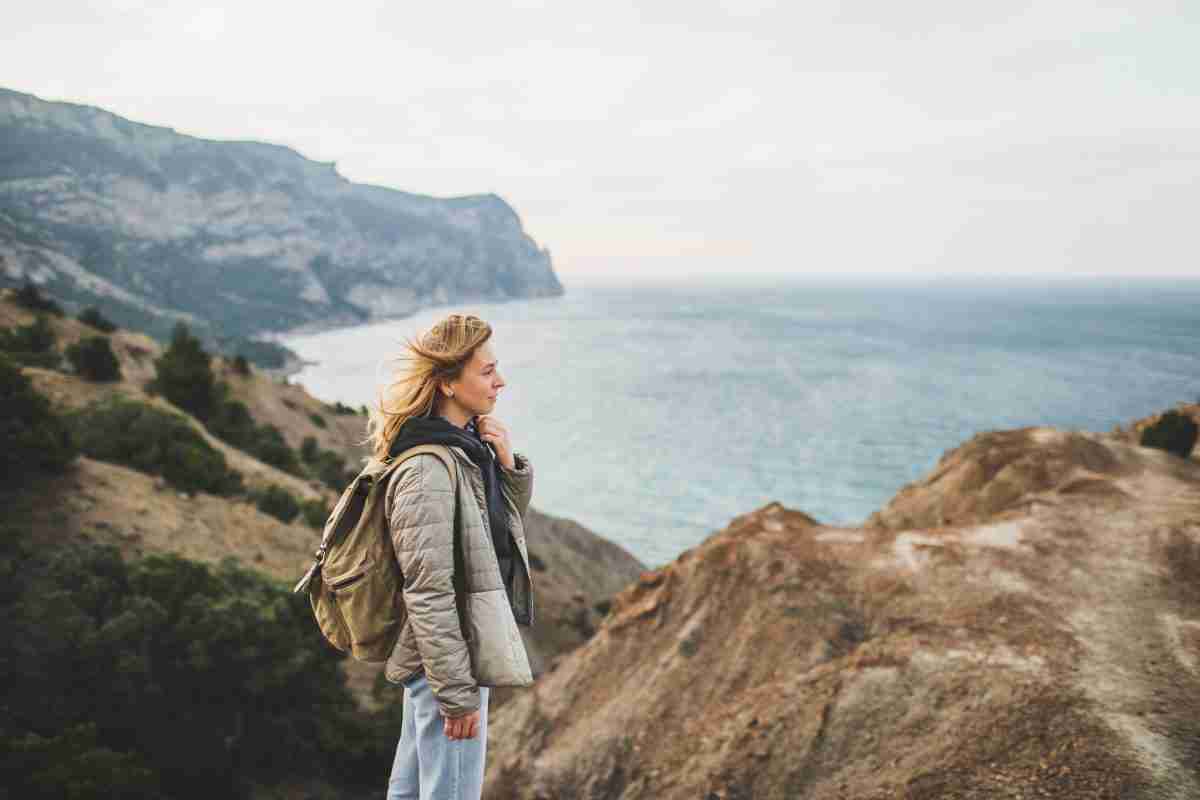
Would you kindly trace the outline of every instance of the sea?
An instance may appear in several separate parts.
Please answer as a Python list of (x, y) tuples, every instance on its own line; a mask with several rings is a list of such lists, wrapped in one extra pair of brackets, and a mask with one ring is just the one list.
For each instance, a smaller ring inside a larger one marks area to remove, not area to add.
[(475, 313), (493, 325), (492, 346), (506, 382), (493, 414), (509, 427), (514, 449), (528, 455), (535, 469), (533, 507), (574, 521), (619, 544), (652, 569), (666, 564), (740, 515), (776, 501), (831, 525), (859, 525), (907, 484), (928, 475), (942, 455), (980, 432), (1036, 426), (1103, 432), (1182, 402), (1200, 401), (1200, 280), (1111, 278), (745, 279), (567, 286), (563, 297), (443, 306), (402, 318), (281, 339), (308, 363), (289, 378), (328, 403), (372, 404), (396, 367), (404, 338), (418, 335), (448, 312)]

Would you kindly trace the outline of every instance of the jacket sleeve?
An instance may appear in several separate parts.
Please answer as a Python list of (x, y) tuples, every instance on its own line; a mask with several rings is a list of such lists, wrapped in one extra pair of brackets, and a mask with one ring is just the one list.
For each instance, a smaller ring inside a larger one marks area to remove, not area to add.
[(532, 492), (533, 472), (531, 463), (525, 455), (514, 451), (514, 469), (510, 470), (500, 464), (501, 483), (503, 491), (514, 504), (522, 518), (524, 518), (531, 499)]
[(403, 596), (428, 682), (445, 717), (458, 717), (478, 709), (480, 705), (480, 692), (472, 673), (469, 651), (460, 626), (452, 580), (454, 566), (452, 529), (455, 499), (449, 474), (437, 455), (421, 454), (401, 465), (389, 487), (390, 497), (389, 525), (396, 555), (404, 577)]

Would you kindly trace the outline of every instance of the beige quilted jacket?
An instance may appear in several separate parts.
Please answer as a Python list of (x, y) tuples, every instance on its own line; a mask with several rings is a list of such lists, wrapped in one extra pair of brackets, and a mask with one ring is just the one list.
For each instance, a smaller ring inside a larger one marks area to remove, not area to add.
[(514, 563), (514, 588), (511, 606), (504, 587), (489, 528), (482, 472), (460, 447), (448, 447), (458, 466), (460, 484), (457, 499), (462, 535), (468, 628), (465, 635), (457, 613), (452, 577), (454, 564), (452, 530), (455, 498), (446, 465), (435, 455), (421, 453), (393, 470), (384, 504), (396, 553), (404, 578), (403, 594), (408, 617), (384, 670), (387, 680), (400, 684), (423, 669), (444, 717), (457, 717), (480, 708), (479, 686), (528, 686), (533, 682), (529, 661), (516, 623), (533, 624), (533, 590), (523, 523), (532, 493), (532, 467), (525, 455), (514, 453), (515, 469), (500, 468), (502, 492), (509, 513), (510, 529), (520, 556)]

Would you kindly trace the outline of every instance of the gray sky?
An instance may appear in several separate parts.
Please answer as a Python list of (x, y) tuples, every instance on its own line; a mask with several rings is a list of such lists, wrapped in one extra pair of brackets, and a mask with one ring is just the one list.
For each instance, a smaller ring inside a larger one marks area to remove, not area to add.
[(94, 104), (130, 118), (209, 138), (263, 140), (289, 145), (311, 159), (334, 160), (346, 178), (441, 196), (493, 191), (513, 203), (533, 238), (550, 248), (564, 284), (710, 273), (839, 274), (857, 273), (1199, 275), (1196, 216), (1200, 207), (1200, 2), (1140, 0), (1125, 7), (1072, 0), (1045, 2), (727, 2), (377, 3), (346, 0), (333, 4), (37, 1), (6, 7), (0, 85), (52, 99)]

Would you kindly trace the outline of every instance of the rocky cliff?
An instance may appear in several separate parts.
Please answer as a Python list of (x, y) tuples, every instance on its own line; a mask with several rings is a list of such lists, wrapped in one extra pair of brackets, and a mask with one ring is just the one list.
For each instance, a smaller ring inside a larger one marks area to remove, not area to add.
[(701, 798), (727, 800), (786, 798), (1197, 798), (1200, 789), (1200, 463), (1136, 445), (1123, 436), (1038, 428), (982, 433), (944, 456), (931, 477), (908, 486), (863, 528), (826, 526), (802, 512), (771, 504), (744, 515), (661, 569), (646, 572), (618, 595), (596, 634), (490, 719), (486, 798)]
[(162, 334), (178, 319), (189, 321), (201, 336), (241, 337), (314, 325), (347, 324), (407, 314), (426, 305), (480, 299), (494, 300), (562, 294), (548, 252), (527, 235), (516, 212), (495, 194), (440, 199), (347, 181), (332, 164), (310, 161), (289, 148), (265, 143), (211, 141), (180, 134), (171, 129), (132, 122), (98, 108), (44, 100), (0, 88), (0, 282), (19, 283), (27, 276), (70, 305), (96, 304), (120, 324)]

